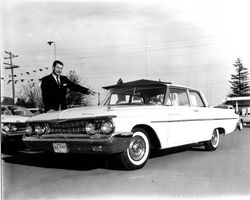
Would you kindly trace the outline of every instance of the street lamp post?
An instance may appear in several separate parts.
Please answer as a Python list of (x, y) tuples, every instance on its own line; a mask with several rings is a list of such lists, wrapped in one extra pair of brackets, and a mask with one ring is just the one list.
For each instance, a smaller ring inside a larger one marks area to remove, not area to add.
[(51, 46), (53, 43), (54, 45), (54, 57), (56, 61), (56, 42), (52, 41), (48, 41), (47, 43)]

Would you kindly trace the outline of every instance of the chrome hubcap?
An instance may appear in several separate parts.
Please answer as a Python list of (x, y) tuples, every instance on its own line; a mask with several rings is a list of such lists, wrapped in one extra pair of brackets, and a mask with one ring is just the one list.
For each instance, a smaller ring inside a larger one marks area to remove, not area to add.
[(218, 136), (218, 132), (216, 131), (215, 130), (212, 136), (211, 142), (214, 147), (216, 147), (217, 146), (219, 137)]
[(132, 140), (129, 147), (129, 152), (130, 156), (133, 160), (137, 161), (141, 160), (144, 156), (146, 151), (146, 146), (145, 142), (142, 137), (138, 136), (135, 136)]
[(240, 121), (239, 123), (239, 128), (242, 129), (243, 127), (243, 125)]

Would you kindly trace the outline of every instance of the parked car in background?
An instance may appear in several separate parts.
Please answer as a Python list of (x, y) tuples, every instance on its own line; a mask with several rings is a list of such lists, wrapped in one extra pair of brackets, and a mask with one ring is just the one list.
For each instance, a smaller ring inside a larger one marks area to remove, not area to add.
[(244, 126), (249, 126), (250, 124), (250, 107), (245, 107), (243, 108), (242, 109), (241, 116)]
[(250, 96), (241, 96), (239, 97), (228, 97), (224, 100), (223, 105), (228, 106), (233, 106), (237, 114), (238, 113), (240, 115), (240, 119), (238, 124), (238, 128), (241, 130), (244, 126), (246, 126), (250, 124)]
[(1, 139), (2, 151), (5, 152), (14, 151), (18, 149), (22, 148), (25, 146), (22, 140), (22, 138), (26, 129), (27, 123), (26, 125), (26, 120), (30, 117), (34, 115), (24, 107), (22, 107), (14, 105), (1, 105)]
[(228, 97), (224, 100), (223, 104), (225, 105), (229, 105), (233, 106), (237, 113), (241, 113), (242, 112), (242, 108), (250, 107), (250, 96), (242, 96), (240, 97)]
[(142, 168), (146, 163), (152, 149), (158, 150), (193, 143), (200, 143), (204, 144), (206, 150), (213, 151), (219, 146), (220, 136), (233, 132), (240, 117), (231, 109), (222, 109), (209, 107), (203, 94), (198, 89), (175, 85), (167, 82), (163, 82), (148, 80), (139, 80), (105, 87), (109, 92), (105, 100), (101, 106), (71, 108), (71, 109), (38, 115), (32, 117), (27, 120), (28, 124), (25, 136), (22, 138), (29, 148), (36, 151), (52, 152), (57, 153), (84, 153), (113, 154), (115, 157), (124, 168), (130, 170)]
[(227, 105), (231, 105), (235, 108), (236, 112), (240, 115), (240, 120), (242, 124), (242, 129), (244, 125), (245, 126), (250, 125), (250, 96), (242, 96), (238, 97), (227, 97), (224, 102), (223, 104)]
[(230, 109), (234, 110), (238, 115), (239, 113), (239, 120), (236, 127), (238, 130), (242, 130), (244, 126), (243, 118), (239, 112), (238, 114), (232, 105), (221, 104), (219, 105), (213, 106), (211, 107), (218, 108), (226, 109)]
[(44, 113), (44, 110), (41, 108), (27, 108), (31, 113), (35, 115)]

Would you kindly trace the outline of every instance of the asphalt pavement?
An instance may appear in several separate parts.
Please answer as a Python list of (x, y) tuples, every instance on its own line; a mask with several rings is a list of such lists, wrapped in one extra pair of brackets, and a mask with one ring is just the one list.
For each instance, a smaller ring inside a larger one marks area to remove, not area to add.
[(203, 199), (250, 199), (250, 127), (219, 138), (220, 140), (220, 145), (217, 150), (213, 152), (205, 151), (204, 147), (199, 145), (188, 145), (169, 149), (154, 153), (147, 163), (145, 167), (139, 170), (131, 171), (126, 171), (122, 170), (115, 164), (110, 156), (74, 155), (63, 155), (47, 154), (27, 151), (25, 150), (13, 155), (8, 155), (2, 154), (2, 198), (5, 200), (37, 200), (92, 199)]

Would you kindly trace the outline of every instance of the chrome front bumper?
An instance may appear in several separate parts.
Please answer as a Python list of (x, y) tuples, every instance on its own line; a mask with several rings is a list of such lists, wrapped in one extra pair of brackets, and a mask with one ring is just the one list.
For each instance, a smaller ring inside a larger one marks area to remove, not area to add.
[(49, 137), (25, 136), (23, 138), (24, 143), (32, 150), (37, 151), (49, 152), (62, 153), (105, 153), (110, 154), (124, 152), (128, 147), (132, 138), (132, 132), (127, 132), (125, 133), (116, 133), (111, 136), (107, 138), (88, 138), (72, 136), (68, 137), (65, 134), (64, 137), (60, 136)]

